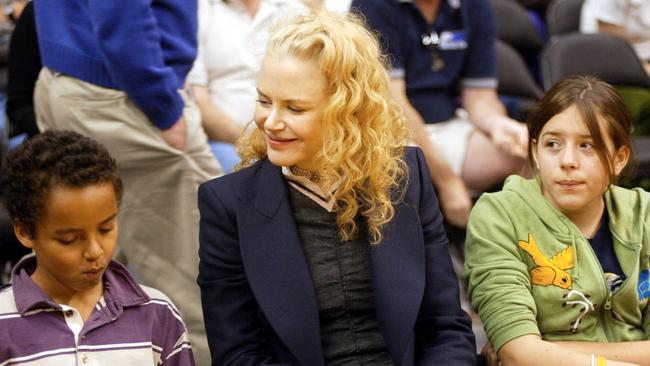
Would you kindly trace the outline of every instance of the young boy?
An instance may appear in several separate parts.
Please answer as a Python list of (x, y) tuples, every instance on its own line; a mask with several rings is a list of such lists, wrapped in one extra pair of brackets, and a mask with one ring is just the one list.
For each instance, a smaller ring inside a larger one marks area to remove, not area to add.
[(22, 259), (13, 269), (11, 285), (0, 290), (0, 365), (130, 365), (195, 365), (185, 326), (176, 308), (166, 296), (157, 290), (139, 285), (122, 265), (111, 260), (116, 245), (118, 226), (117, 217), (122, 185), (116, 164), (105, 148), (94, 140), (70, 131), (47, 131), (18, 147), (9, 155), (2, 173), (4, 200), (17, 237), (24, 246), (34, 250), (34, 255)]

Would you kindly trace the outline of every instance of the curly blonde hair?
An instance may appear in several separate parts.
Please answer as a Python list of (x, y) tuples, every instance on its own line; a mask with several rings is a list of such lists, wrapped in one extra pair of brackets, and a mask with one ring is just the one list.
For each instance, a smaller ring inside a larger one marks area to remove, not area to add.
[[(269, 41), (267, 54), (288, 55), (305, 60), (318, 62), (322, 73), (328, 84), (328, 104), (323, 113), (323, 147), (316, 157), (321, 166), (319, 173), (327, 184), (342, 180), (335, 194), (336, 204), (337, 227), (343, 242), (358, 237), (359, 228), (357, 219), (360, 215), (367, 228), (370, 244), (378, 244), (382, 239), (382, 227), (394, 217), (394, 204), (403, 197), (400, 189), (407, 181), (407, 168), (402, 158), (407, 130), (401, 110), (389, 95), (389, 78), (386, 71), (386, 59), (381, 53), (377, 39), (364, 25), (362, 20), (353, 14), (341, 15), (323, 11), (295, 18), (275, 28)], [(258, 128), (251, 131), (238, 141), (238, 151), (242, 160), (238, 168), (246, 167), (265, 157), (267, 147), (262, 133)]]

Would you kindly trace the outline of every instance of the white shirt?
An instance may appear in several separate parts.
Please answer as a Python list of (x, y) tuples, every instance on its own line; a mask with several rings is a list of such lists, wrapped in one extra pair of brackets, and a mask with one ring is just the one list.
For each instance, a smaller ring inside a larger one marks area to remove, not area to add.
[(650, 60), (650, 1), (646, 0), (586, 0), (583, 5), (581, 17), (581, 31), (587, 33), (598, 32), (598, 27), (597, 22), (600, 21), (616, 25), (622, 27), (628, 34), (630, 38), (638, 39), (632, 44), (639, 57), (643, 60)]
[(256, 88), (257, 76), (265, 51), (270, 31), (275, 23), (280, 19), (307, 11), (307, 7), (298, 0), (260, 0), (260, 5), (254, 17), (250, 16), (241, 0), (199, 0), (199, 26), (197, 58), (192, 69), (187, 78), (187, 83), (207, 87), (213, 104), (217, 106), (230, 117), (243, 126), (252, 121), (257, 97)]
[(324, 5), (327, 10), (343, 14), (349, 11), (351, 4), (352, 0), (324, 0)]

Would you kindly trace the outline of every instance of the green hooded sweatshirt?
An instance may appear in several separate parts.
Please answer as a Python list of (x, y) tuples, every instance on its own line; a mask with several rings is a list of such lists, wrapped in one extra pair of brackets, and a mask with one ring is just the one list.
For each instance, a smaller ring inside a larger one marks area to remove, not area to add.
[(650, 334), (650, 315), (647, 304), (650, 296), (649, 279), (650, 231), (650, 194), (640, 189), (630, 190), (611, 185), (605, 194), (605, 201), (615, 253), (626, 277), (626, 281), (611, 294), (601, 266), (590, 244), (574, 224), (543, 197), (538, 181), (512, 176), (507, 179), (502, 192), (483, 194), (473, 209), (470, 217), (466, 242), (465, 276), (472, 305), (479, 313), (490, 341), (497, 352), (508, 341), (526, 334), (536, 334), (549, 341), (581, 341), (604, 342), (647, 340)]

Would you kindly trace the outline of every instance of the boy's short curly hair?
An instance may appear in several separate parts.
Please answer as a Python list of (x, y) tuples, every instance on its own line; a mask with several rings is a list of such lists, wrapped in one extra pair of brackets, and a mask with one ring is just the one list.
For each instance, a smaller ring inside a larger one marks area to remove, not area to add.
[(45, 203), (52, 188), (58, 186), (80, 188), (96, 184), (109, 183), (114, 187), (117, 201), (121, 199), (123, 187), (116, 162), (102, 144), (90, 138), (71, 131), (49, 130), (30, 139), (9, 153), (3, 164), (3, 169), (0, 175), (3, 200), (12, 222), (23, 227), (29, 235), (34, 236), (36, 224), (43, 214)]

